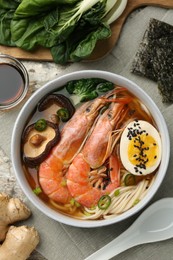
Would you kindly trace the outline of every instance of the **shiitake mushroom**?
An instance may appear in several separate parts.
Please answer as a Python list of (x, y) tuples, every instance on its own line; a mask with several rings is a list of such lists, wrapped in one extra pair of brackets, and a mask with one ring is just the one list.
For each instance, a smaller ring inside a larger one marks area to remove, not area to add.
[(59, 142), (60, 138), (60, 133), (58, 125), (54, 124), (53, 123), (46, 120), (46, 126), (44, 130), (40, 131), (37, 130), (35, 126), (36, 124), (34, 123), (26, 127), (26, 128), (23, 133), (22, 138), (23, 159), (26, 164), (31, 167), (34, 167), (40, 164), (48, 155), (51, 149)]
[(65, 96), (61, 94), (49, 94), (46, 96), (44, 96), (44, 98), (40, 100), (39, 104), (38, 105), (38, 111), (41, 112), (47, 109), (54, 104), (57, 104), (58, 107), (61, 107), (67, 109), (69, 114), (69, 120), (72, 117), (75, 111), (75, 108), (70, 100), (70, 99)]

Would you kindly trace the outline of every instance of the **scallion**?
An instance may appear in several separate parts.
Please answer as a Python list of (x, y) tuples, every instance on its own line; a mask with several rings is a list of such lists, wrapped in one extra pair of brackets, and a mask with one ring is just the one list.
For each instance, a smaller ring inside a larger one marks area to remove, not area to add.
[(33, 192), (38, 196), (41, 192), (42, 194), (42, 189), (39, 187), (35, 187), (37, 188), (33, 189)]
[(124, 182), (125, 186), (129, 186), (134, 185), (136, 184), (136, 180), (135, 175), (134, 175), (130, 173), (126, 175), (124, 179)]
[(103, 195), (100, 199), (98, 203), (99, 210), (100, 209), (105, 210), (110, 206), (111, 202), (111, 197), (108, 195)]

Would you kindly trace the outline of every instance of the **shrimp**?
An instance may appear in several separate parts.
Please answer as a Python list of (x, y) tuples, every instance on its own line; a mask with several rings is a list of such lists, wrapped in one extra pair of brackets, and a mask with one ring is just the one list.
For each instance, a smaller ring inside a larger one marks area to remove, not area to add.
[(119, 103), (112, 103), (110, 108), (105, 111), (100, 117), (95, 126), (91, 134), (87, 140), (81, 151), (74, 159), (72, 163), (69, 167), (67, 175), (67, 186), (71, 194), (80, 204), (84, 206), (89, 207), (95, 206), (102, 195), (109, 193), (120, 185), (120, 166), (118, 158), (113, 151), (113, 149), (118, 140), (123, 129), (123, 125), (119, 131), (117, 127), (120, 127), (121, 123), (129, 111), (127, 103), (132, 99), (128, 98), (117, 99)]
[(103, 97), (99, 97), (92, 101), (87, 102), (78, 109), (73, 116), (65, 125), (61, 133), (61, 138), (59, 142), (51, 151), (49, 155), (41, 164), (39, 168), (39, 181), (42, 188), (45, 194), (50, 198), (57, 202), (64, 203), (62, 204), (69, 202), (71, 198), (71, 195), (66, 184), (66, 173), (69, 166), (73, 159), (78, 153), (86, 140), (89, 134), (92, 130), (94, 123), (98, 115), (100, 110), (109, 100), (108, 98), (114, 94), (117, 90), (113, 90)]

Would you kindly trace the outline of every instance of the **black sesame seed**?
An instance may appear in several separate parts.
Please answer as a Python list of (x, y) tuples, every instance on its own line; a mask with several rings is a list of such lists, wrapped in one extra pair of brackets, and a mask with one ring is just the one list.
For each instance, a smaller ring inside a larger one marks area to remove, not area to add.
[(138, 168), (136, 167), (134, 167), (135, 172), (137, 173), (138, 172)]
[(136, 145), (134, 145), (134, 147), (139, 149), (140, 147)]

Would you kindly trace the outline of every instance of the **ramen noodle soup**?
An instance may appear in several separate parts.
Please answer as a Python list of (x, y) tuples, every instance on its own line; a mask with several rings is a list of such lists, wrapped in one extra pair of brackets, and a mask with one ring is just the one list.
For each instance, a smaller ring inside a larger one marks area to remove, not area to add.
[(60, 90), (49, 94), (42, 99), (40, 101), (28, 120), (22, 136), (22, 158), (24, 171), (29, 184), (34, 193), (50, 207), (65, 214), (70, 215), (75, 218), (82, 219), (94, 220), (111, 218), (123, 213), (133, 207), (143, 199), (152, 185), (156, 177), (161, 158), (161, 138), (152, 116), (144, 104), (135, 96), (124, 87), (114, 85), (111, 89), (88, 101), (78, 102), (74, 94), (70, 95), (64, 86)]

